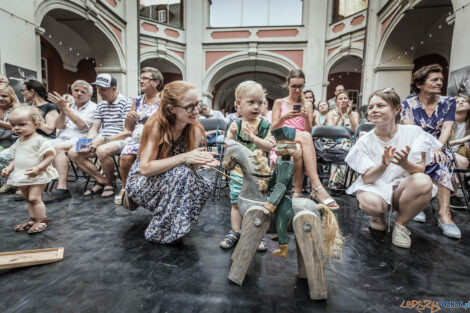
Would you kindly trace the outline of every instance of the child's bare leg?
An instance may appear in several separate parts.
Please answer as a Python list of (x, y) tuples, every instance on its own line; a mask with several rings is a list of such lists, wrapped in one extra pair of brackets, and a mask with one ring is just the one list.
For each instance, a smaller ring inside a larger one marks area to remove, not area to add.
[[(33, 212), (31, 207), (28, 202), (27, 206), (30, 218), (29, 220), (16, 225), (15, 226), (15, 231), (21, 231), (29, 229), (30, 227), (34, 225), (34, 220), (33, 222), (34, 217)], [(29, 196), (29, 186), (20, 186), (19, 185), (18, 190), (22, 195), (25, 200), (28, 200)]]
[(42, 219), (46, 218), (46, 209), (44, 204), (42, 200), (42, 194), (46, 186), (46, 184), (42, 184), (40, 185), (33, 185), (29, 186), (28, 206), (31, 206), (31, 210), (35, 219)]
[(241, 229), (241, 225), (242, 219), (241, 215), (238, 209), (238, 206), (235, 202), (231, 207), (231, 227), (233, 231), (240, 233)]
[(394, 192), (392, 201), (394, 208), (398, 208), (398, 215), (396, 222), (406, 227), (409, 221), (425, 208), (430, 202), (432, 195), (432, 181), (430, 177), (423, 173), (416, 173), (409, 176), (400, 183)]

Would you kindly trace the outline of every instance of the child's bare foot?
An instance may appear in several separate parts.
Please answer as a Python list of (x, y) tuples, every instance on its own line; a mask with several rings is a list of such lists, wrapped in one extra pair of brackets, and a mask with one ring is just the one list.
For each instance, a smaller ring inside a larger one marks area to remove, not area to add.
[(24, 231), (28, 229), (34, 225), (35, 224), (35, 220), (34, 218), (30, 218), (28, 221), (21, 223), (15, 226), (14, 230), (18, 232), (20, 231)]

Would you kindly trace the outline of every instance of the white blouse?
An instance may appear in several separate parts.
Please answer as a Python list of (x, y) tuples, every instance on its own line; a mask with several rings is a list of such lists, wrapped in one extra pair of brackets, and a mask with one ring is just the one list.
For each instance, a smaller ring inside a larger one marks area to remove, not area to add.
[[(362, 136), (351, 148), (345, 160), (353, 170), (362, 175), (370, 169), (379, 166), (382, 161), (385, 146), (390, 146), (398, 150), (405, 150), (406, 146), (410, 147), (408, 158), (409, 162), (419, 163), (422, 159), (421, 153), (424, 152), (426, 157), (425, 163), (426, 165), (432, 162), (432, 151), (436, 150), (442, 147), (442, 143), (435, 138), (424, 131), (421, 127), (413, 125), (403, 125), (399, 124), (397, 133), (394, 138), (387, 142), (381, 141), (376, 135), (374, 129)], [(368, 191), (373, 192), (379, 195), (390, 205), (394, 186), (398, 185), (402, 180), (411, 174), (398, 165), (390, 163), (381, 177), (373, 184), (365, 184), (361, 176), (348, 188), (347, 193), (352, 194), (358, 191)]]

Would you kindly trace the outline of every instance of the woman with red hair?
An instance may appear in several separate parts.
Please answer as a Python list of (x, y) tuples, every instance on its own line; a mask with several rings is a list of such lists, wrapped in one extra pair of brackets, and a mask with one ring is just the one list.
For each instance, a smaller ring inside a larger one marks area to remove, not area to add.
[(132, 166), (129, 174), (123, 202), (124, 207), (131, 210), (141, 206), (153, 212), (153, 217), (145, 232), (145, 237), (148, 241), (167, 244), (179, 239), (189, 232), (191, 223), (198, 221), (200, 212), (210, 194), (212, 188), (211, 183), (197, 172), (197, 166), (202, 165), (214, 166), (219, 164), (214, 158), (214, 154), (199, 148), (205, 131), (198, 121), (200, 102), (193, 85), (184, 81), (175, 81), (166, 85), (161, 94), (161, 101), (156, 113), (146, 123), (142, 134), (140, 148), (137, 159)]

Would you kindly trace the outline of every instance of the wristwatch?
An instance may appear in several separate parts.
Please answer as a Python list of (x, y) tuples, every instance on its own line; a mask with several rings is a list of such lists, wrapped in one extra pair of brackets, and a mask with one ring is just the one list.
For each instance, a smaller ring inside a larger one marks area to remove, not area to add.
[(104, 142), (107, 143), (109, 142), (109, 138), (106, 136), (102, 137), (104, 138)]

